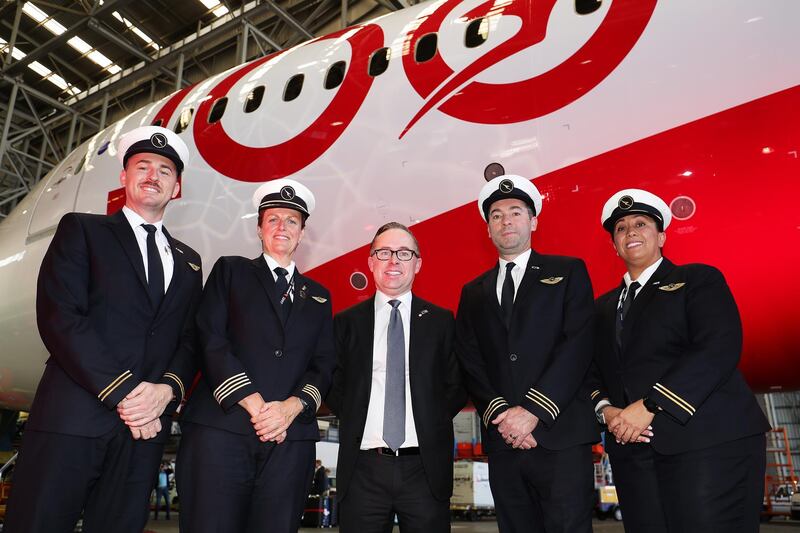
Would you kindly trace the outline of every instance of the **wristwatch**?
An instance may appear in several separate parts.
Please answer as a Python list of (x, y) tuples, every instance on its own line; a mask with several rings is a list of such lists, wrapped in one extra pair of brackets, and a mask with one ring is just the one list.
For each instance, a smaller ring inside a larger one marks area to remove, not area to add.
[(595, 409), (595, 413), (597, 420), (599, 424), (605, 426), (606, 424), (604, 413), (604, 408), (611, 405), (611, 404), (606, 398), (597, 403), (597, 407)]
[(646, 396), (642, 399), (644, 407), (652, 414), (657, 414), (661, 409), (656, 402), (649, 397)]
[(302, 398), (298, 396), (299, 397), (297, 397), (301, 404), (303, 408), (304, 409), (300, 412), (302, 413), (306, 412), (308, 410), (309, 406), (308, 402), (306, 401)]

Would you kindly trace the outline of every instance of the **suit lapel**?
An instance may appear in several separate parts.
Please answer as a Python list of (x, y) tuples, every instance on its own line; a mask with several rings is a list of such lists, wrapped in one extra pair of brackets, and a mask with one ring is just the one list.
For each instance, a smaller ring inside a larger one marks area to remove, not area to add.
[(625, 318), (623, 331), (622, 334), (623, 346), (626, 346), (629, 339), (635, 329), (636, 322), (643, 314), (662, 282), (671, 272), (676, 267), (668, 259), (664, 258), (657, 269), (650, 278), (647, 283), (639, 292), (635, 298)]
[(482, 284), (484, 296), (484, 299), (493, 314), (500, 323), (505, 328), (500, 306), (497, 297), (497, 292), (496, 288), (499, 269), (499, 261), (495, 266), (493, 270), (488, 273), (483, 279)]
[(184, 254), (180, 249), (176, 247), (176, 242), (163, 225), (162, 230), (169, 243), (173, 260), (173, 271), (169, 286), (159, 308), (159, 312), (167, 308), (174, 299), (176, 294), (179, 290), (181, 284), (185, 279), (187, 274), (186, 269), (188, 266), (183, 258)]
[(412, 294), (412, 298), (410, 318), (410, 323), (409, 352), (408, 356), (409, 366), (409, 378), (412, 395), (412, 403), (414, 398), (415, 382), (416, 382), (420, 365), (416, 358), (421, 356), (421, 346), (425, 339), (430, 338), (427, 334), (428, 317), (429, 311), (425, 303)]
[(135, 271), (140, 282), (145, 290), (145, 295), (148, 286), (144, 266), (143, 260), (133, 229), (122, 211), (118, 211), (108, 219), (113, 232), (116, 236)]
[[(361, 341), (354, 351), (357, 358), (356, 364), (361, 366), (361, 376), (365, 376), (366, 390), (366, 394), (363, 399), (363, 405), (368, 406), (371, 393), (372, 378), (375, 313), (374, 294), (373, 297), (361, 304), (358, 315), (353, 317), (354, 325), (356, 332), (355, 338)], [(366, 417), (366, 409), (363, 416)]]
[[(537, 283), (542, 269), (541, 257), (532, 249), (528, 262), (525, 268), (525, 272), (516, 295), (514, 308), (517, 308), (517, 303), (525, 301), (540, 283)], [(512, 324), (513, 322), (513, 313), (512, 315)]]
[(281, 308), (275, 293), (275, 281), (263, 255), (260, 255), (252, 260), (252, 262), (257, 277), (268, 298), (279, 321), (282, 314)]
[(292, 294), (292, 304), (285, 328), (287, 330), (289, 329), (290, 325), (298, 321), (308, 297), (308, 288), (305, 279), (295, 266), (293, 293)]

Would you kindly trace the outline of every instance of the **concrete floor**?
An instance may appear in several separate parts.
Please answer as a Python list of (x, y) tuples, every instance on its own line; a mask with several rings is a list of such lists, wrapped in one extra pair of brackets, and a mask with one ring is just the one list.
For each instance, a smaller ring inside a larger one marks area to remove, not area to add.
[[(452, 523), (452, 533), (493, 533), (498, 532), (496, 522), (487, 519), (476, 522), (467, 522), (457, 521)], [(771, 522), (761, 526), (760, 533), (793, 533), (800, 532), (800, 521), (781, 520), (775, 519)], [(144, 533), (178, 533), (177, 513), (173, 513), (171, 521), (165, 521), (161, 515), (161, 520), (157, 521), (150, 520)], [(599, 521), (595, 520), (593, 524), (593, 531), (597, 533), (625, 533), (622, 524), (614, 521)], [(305, 533), (311, 533), (319, 531), (325, 531), (336, 532), (339, 528), (323, 529), (308, 529), (304, 528), (299, 531)], [(397, 526), (393, 533), (399, 533)]]

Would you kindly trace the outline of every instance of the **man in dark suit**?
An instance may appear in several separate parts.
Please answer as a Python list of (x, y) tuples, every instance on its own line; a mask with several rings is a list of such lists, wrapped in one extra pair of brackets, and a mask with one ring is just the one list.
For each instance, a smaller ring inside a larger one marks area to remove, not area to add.
[(297, 181), (284, 179), (265, 183), (254, 194), (254, 204), (259, 213), (257, 232), (264, 252), (254, 259), (224, 256), (218, 260), (207, 281), (197, 316), (203, 376), (189, 401), (182, 421), (183, 435), (177, 459), (177, 481), (181, 502), (180, 529), (188, 533), (260, 532), (293, 533), (297, 531), (310, 485), (319, 431), (315, 415), (329, 386), (335, 362), (330, 292), (298, 271), (292, 257), (303, 237), (306, 220), (315, 207), (313, 193)]
[(318, 495), (322, 495), (326, 494), (329, 488), (329, 479), (321, 460), (317, 459), (315, 465), (310, 493), (311, 494)]
[(592, 358), (592, 289), (584, 263), (576, 258), (542, 255), (531, 249), (531, 233), (536, 230), (543, 199), (534, 185), (523, 177), (506, 175), (493, 179), (482, 188), (477, 207), (488, 224), (488, 233), (500, 255), (498, 265), (464, 286), (458, 308), (456, 326), (456, 349), (466, 380), (467, 389), (478, 412), (482, 414), (482, 441), (489, 458), (490, 484), (495, 502), (500, 532), (591, 532), (593, 485), (590, 443), (598, 441), (599, 434), (589, 401), (577, 393)]
[(119, 178), (126, 191), (125, 208), (111, 216), (70, 213), (63, 217), (41, 265), (37, 291), (37, 320), (41, 337), (50, 355), (32, 406), (15, 475), (4, 531), (15, 533), (71, 532), (83, 512), (83, 532), (141, 532), (147, 520), (149, 499), (170, 427), (170, 417), (196, 372), (194, 364), (194, 314), (201, 292), (200, 258), (194, 250), (171, 237), (161, 223), (166, 206), (180, 189), (179, 178), (188, 159), (188, 149), (176, 134), (163, 128), (143, 127), (121, 137), (118, 154), (124, 168)]
[(742, 331), (737, 306), (720, 271), (704, 264), (675, 265), (661, 255), (672, 213), (664, 201), (647, 191), (628, 189), (612, 195), (603, 209), (602, 222), (627, 270), (622, 284), (596, 300), (596, 354), (588, 388), (600, 421), (608, 424), (607, 446), (627, 531), (639, 533), (728, 531), (733, 532), (758, 532), (765, 466), (765, 433), (770, 426), (737, 367), (742, 347)]
[(454, 323), (451, 312), (433, 305), (412, 294), (412, 283), (422, 264), (417, 241), (408, 228), (395, 221), (380, 227), (373, 240), (368, 261), (378, 291), (373, 297), (338, 314), (335, 318), (337, 361), (333, 387), (325, 402), (340, 419), (340, 444), (337, 468), (337, 495), (340, 502), (340, 526), (343, 533), (382, 533), (391, 532), (394, 514), (398, 516), (401, 532), (437, 533), (450, 530), (449, 499), (452, 493), (453, 432), (452, 419), (464, 405), (465, 399), (452, 343)]

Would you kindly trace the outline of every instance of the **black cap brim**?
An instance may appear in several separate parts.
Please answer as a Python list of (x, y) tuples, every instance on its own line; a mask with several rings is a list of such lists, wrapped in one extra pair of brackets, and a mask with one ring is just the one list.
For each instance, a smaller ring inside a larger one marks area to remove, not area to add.
[(628, 209), (624, 209), (617, 207), (606, 220), (603, 224), (604, 229), (613, 235), (613, 230), (615, 225), (618, 220), (626, 216), (636, 214), (648, 216), (654, 220), (660, 233), (664, 231), (664, 224), (663, 217), (659, 210), (650, 205), (638, 202), (634, 202), (632, 206)]

